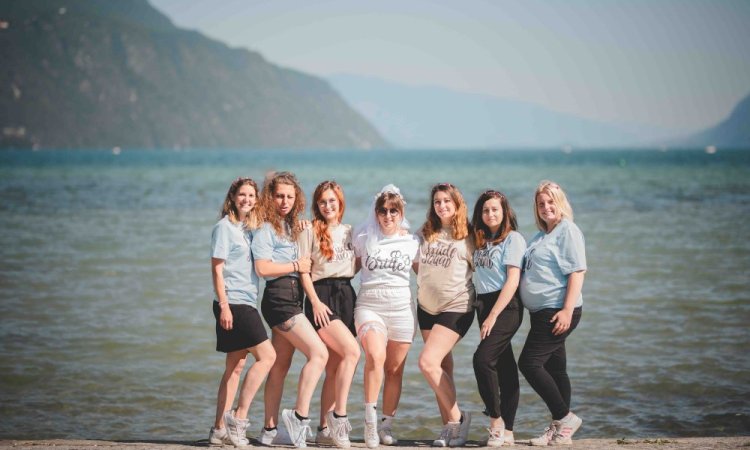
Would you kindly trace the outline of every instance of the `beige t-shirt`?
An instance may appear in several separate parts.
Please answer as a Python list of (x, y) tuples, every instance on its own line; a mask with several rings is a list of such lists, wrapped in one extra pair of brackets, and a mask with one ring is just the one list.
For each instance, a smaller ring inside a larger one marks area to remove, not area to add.
[(475, 296), (475, 289), (472, 281), (474, 244), (471, 236), (459, 241), (453, 240), (449, 230), (442, 229), (431, 244), (422, 238), (419, 257), (419, 268), (417, 280), (418, 288), (418, 301), (421, 308), (431, 314), (438, 314), (444, 312), (467, 312), (472, 309)]
[(328, 228), (332, 241), (334, 254), (330, 261), (321, 253), (319, 240), (314, 238), (313, 233), (313, 228), (309, 227), (301, 233), (298, 239), (300, 252), (301, 255), (310, 255), (312, 262), (311, 278), (313, 282), (325, 278), (352, 278), (355, 273), (355, 257), (352, 242), (352, 234), (351, 225), (345, 224), (341, 224)]

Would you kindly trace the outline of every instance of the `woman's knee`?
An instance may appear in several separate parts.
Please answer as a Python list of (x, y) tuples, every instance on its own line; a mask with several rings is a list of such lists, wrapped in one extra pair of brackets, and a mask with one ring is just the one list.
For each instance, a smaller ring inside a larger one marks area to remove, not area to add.
[(495, 369), (491, 358), (488, 354), (478, 351), (473, 354), (473, 366), (476, 373)]
[(369, 351), (365, 351), (365, 362), (368, 367), (383, 367), (385, 363), (386, 357), (385, 351), (378, 349), (374, 349)]
[(309, 364), (313, 364), (322, 368), (325, 367), (329, 357), (329, 352), (325, 345), (321, 341), (320, 345), (315, 345), (311, 348), (310, 352), (310, 356), (308, 362)]
[(420, 370), (423, 374), (429, 374), (443, 371), (443, 366), (442, 368), (443, 361), (430, 356), (423, 353), (420, 356), (418, 362), (418, 366)]
[(359, 361), (361, 354), (359, 347), (356, 343), (353, 345), (347, 346), (344, 348), (344, 352), (342, 356), (342, 359), (355, 364)]

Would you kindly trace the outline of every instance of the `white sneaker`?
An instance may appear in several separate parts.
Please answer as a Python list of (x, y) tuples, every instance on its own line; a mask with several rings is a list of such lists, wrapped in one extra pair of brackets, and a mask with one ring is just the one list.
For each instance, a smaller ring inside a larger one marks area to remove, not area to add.
[(295, 447), (304, 448), (307, 446), (306, 442), (307, 436), (312, 437), (312, 433), (310, 427), (310, 419), (299, 420), (296, 416), (294, 410), (284, 409), (281, 414), (282, 420), (286, 428), (292, 443)]
[(443, 428), (439, 437), (433, 441), (432, 447), (447, 447), (454, 436), (458, 436), (460, 425), (460, 423), (456, 422), (450, 422), (445, 424)]
[(365, 421), (364, 426), (364, 438), (367, 448), (377, 448), (379, 445), (379, 439), (376, 422), (369, 422)]
[(383, 421), (381, 421), (379, 426), (378, 433), (380, 441), (382, 444), (391, 446), (396, 445), (398, 441), (393, 434), (392, 429), (392, 423), (385, 425)]
[(459, 447), (464, 446), (467, 441), (471, 423), (471, 413), (467, 412), (462, 412), (463, 422), (460, 423), (457, 435), (454, 434), (453, 438), (449, 442), (449, 447)]
[(553, 421), (549, 426), (545, 428), (544, 432), (538, 437), (530, 439), (529, 443), (532, 446), (547, 446), (550, 442), (556, 430), (556, 421)]
[(291, 440), (285, 428), (281, 427), (277, 427), (276, 429), (272, 430), (267, 430), (264, 428), (262, 428), (261, 433), (258, 440), (263, 445), (269, 446), (274, 445), (292, 445)]
[(334, 445), (340, 448), (350, 448), (351, 446), (349, 435), (352, 429), (347, 417), (335, 418), (333, 411), (329, 411), (326, 415), (326, 419), (328, 424), (329, 435)]
[(325, 445), (329, 446), (331, 445), (335, 445), (330, 435), (330, 426), (326, 426), (326, 427), (322, 429), (318, 429), (315, 438), (315, 444), (320, 445)]
[[(216, 429), (215, 427), (211, 427), (208, 441), (210, 446), (222, 446), (226, 444), (230, 444), (231, 446), (231, 441), (229, 440), (226, 428)], [(246, 444), (249, 444), (249, 440), (245, 437)]]
[(246, 436), (246, 431), (249, 425), (249, 419), (239, 419), (235, 417), (233, 411), (230, 410), (225, 412), (223, 416), (227, 438), (235, 447), (243, 447), (248, 445), (249, 441)]
[(580, 427), (582, 423), (582, 419), (581, 419), (570, 411), (567, 416), (558, 421), (553, 421), (555, 428), (555, 432), (548, 445), (572, 445), (572, 436)]
[(500, 447), (505, 444), (504, 426), (500, 428), (487, 428), (489, 435), (487, 439), (484, 443), (486, 447)]

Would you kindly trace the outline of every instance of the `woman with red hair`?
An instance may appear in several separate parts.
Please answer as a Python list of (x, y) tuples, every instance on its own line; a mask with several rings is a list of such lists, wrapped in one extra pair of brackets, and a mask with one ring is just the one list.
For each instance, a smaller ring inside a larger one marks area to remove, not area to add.
[(299, 243), (301, 254), (310, 256), (312, 261), (311, 273), (301, 274), (301, 281), (306, 295), (305, 314), (330, 352), (326, 368), (326, 375), (321, 394), (320, 425), (315, 439), (318, 444), (332, 444), (342, 448), (350, 448), (349, 433), (351, 426), (347, 417), (347, 400), (353, 378), (360, 356), (360, 350), (354, 335), (354, 309), (356, 297), (351, 281), (356, 272), (355, 256), (352, 243), (352, 226), (341, 223), (345, 209), (344, 190), (334, 181), (324, 181), (315, 188), (311, 209), (313, 218), (312, 226), (301, 233)]

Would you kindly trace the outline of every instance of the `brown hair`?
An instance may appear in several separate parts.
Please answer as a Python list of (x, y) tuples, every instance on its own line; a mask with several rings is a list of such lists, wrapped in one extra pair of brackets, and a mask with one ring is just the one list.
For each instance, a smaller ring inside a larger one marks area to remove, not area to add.
[(313, 194), (313, 199), (311, 207), (313, 219), (313, 226), (314, 236), (319, 240), (321, 252), (326, 259), (330, 260), (334, 255), (332, 239), (329, 232), (327, 222), (321, 213), (318, 203), (324, 192), (331, 189), (339, 202), (339, 207), (337, 219), (340, 224), (344, 214), (345, 208), (345, 203), (343, 189), (334, 181), (327, 180), (320, 183), (316, 188)]
[(403, 221), (404, 217), (404, 210), (405, 204), (401, 195), (391, 191), (387, 191), (379, 194), (375, 201), (374, 212), (377, 218), (379, 208), (391, 207), (396, 208), (399, 212)]
[(506, 196), (501, 192), (494, 190), (485, 190), (479, 197), (475, 205), (472, 220), (472, 228), (475, 246), (478, 249), (482, 248), (487, 242), (492, 233), (482, 219), (484, 204), (491, 199), (499, 199), (503, 215), (498, 235), (489, 242), (494, 245), (503, 241), (510, 232), (518, 229), (516, 216), (508, 201)]
[[(237, 210), (234, 200), (239, 189), (243, 186), (247, 185), (251, 186), (254, 190), (256, 197), (258, 196), (258, 190), (256, 182), (252, 179), (247, 177), (240, 177), (233, 181), (228, 190), (223, 203), (220, 213), (220, 218), (227, 216), (232, 223), (237, 223), (239, 220), (239, 213)], [(244, 221), (245, 227), (248, 229), (252, 229), (257, 228), (258, 224), (257, 203), (256, 204), (251, 211), (246, 217)]]
[[(265, 180), (259, 203), (259, 214), (262, 221), (270, 223), (277, 235), (282, 236), (286, 234), (282, 227), (282, 222), (287, 224), (291, 234), (290, 238), (295, 241), (300, 233), (298, 225), (300, 216), (305, 206), (305, 200), (303, 192), (296, 177), (291, 172), (279, 172), (269, 175)], [(279, 185), (282, 184), (293, 186), (295, 191), (295, 203), (290, 212), (283, 218), (278, 214), (274, 200), (274, 196)]]
[(427, 218), (421, 229), (422, 234), (427, 242), (433, 242), (442, 227), (442, 223), (435, 210), (433, 202), (437, 192), (445, 192), (449, 194), (456, 208), (456, 211), (451, 223), (452, 229), (452, 239), (459, 240), (466, 238), (469, 233), (469, 228), (468, 213), (466, 204), (461, 193), (457, 187), (449, 183), (439, 183), (432, 187), (430, 197), (429, 208), (427, 214)]

